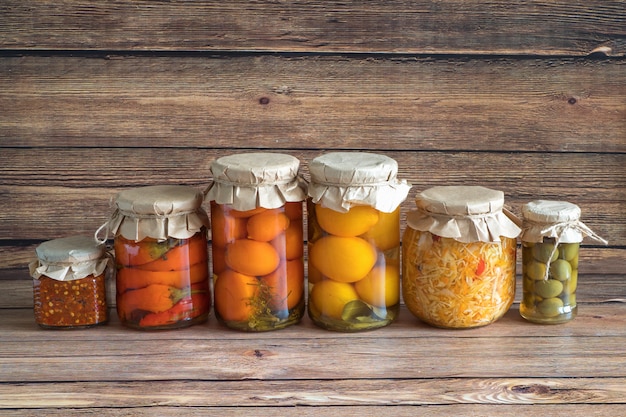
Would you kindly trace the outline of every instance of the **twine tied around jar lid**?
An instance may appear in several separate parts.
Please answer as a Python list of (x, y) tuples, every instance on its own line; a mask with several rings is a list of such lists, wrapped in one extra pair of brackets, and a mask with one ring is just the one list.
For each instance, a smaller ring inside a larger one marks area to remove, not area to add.
[(554, 245), (547, 262), (544, 280), (548, 279), (551, 260), (557, 250), (560, 243), (580, 243), (586, 235), (587, 236), (606, 245), (608, 241), (599, 236), (588, 227), (584, 223), (580, 221), (581, 210), (578, 206), (572, 203), (564, 201), (542, 200), (536, 200), (525, 204), (522, 208), (523, 224), (523, 228), (521, 236), (522, 241), (538, 243), (543, 242), (544, 237), (555, 239)]
[(205, 191), (206, 199), (221, 204), (226, 204), (239, 211), (247, 211), (260, 207), (270, 209), (282, 207), (286, 202), (300, 202), (306, 200), (306, 183), (299, 173), (300, 162), (297, 158), (287, 154), (262, 152), (227, 155), (213, 161), (210, 168), (213, 175), (213, 181)]
[(352, 206), (366, 205), (386, 213), (392, 213), (406, 198), (411, 186), (406, 180), (397, 179), (398, 166), (395, 160), (384, 155), (360, 152), (332, 152), (314, 158), (309, 164), (311, 179), (308, 192), (312, 202), (339, 212), (348, 212)]
[(438, 186), (422, 191), (416, 198), (417, 209), (410, 212), (407, 218), (407, 224), (415, 230), (426, 231), (442, 237), (452, 238), (463, 243), (478, 242), (499, 242), (501, 237), (516, 238), (522, 230), (519, 226), (520, 222), (514, 214), (504, 208), (504, 192), (480, 186)]
[(124, 190), (118, 193), (114, 201), (115, 208), (109, 220), (96, 231), (96, 239), (102, 241), (97, 237), (104, 228), (105, 232), (105, 240), (109, 233), (118, 234), (129, 240), (140, 241), (147, 237), (163, 241), (170, 237), (180, 239), (187, 239), (199, 232), (204, 228), (209, 229), (210, 225), (207, 213), (202, 209), (203, 193), (194, 187), (181, 185), (156, 185), (135, 188)]
[(36, 248), (37, 260), (29, 264), (30, 275), (35, 279), (45, 276), (60, 281), (69, 281), (81, 279), (91, 275), (98, 276), (102, 274), (110, 261), (110, 257), (106, 251), (105, 246), (92, 237), (84, 236), (69, 236), (71, 237), (59, 238), (44, 242)]

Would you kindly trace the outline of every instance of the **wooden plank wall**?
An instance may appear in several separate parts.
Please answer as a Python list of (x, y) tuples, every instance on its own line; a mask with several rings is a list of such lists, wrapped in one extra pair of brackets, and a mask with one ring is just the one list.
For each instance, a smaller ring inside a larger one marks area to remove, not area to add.
[(307, 161), (330, 150), (361, 150), (388, 154), (400, 163), (400, 176), (414, 185), (403, 212), (412, 208), (414, 193), (434, 185), (478, 184), (504, 190), (508, 204), (517, 214), (522, 203), (537, 198), (570, 200), (581, 206), (585, 223), (610, 242), (608, 248), (586, 240), (581, 273), (598, 282), (623, 273), (626, 267), (626, 1), (495, 1), (491, 2), (379, 0), (371, 1), (169, 1), (91, 0), (87, 1), (3, 0), (0, 13), (0, 307), (20, 307), (32, 302), (26, 266), (40, 241), (75, 233), (92, 233), (108, 216), (111, 197), (122, 188), (161, 183), (208, 186), (210, 161), (222, 155), (259, 150), (286, 152), (301, 158), (307, 176)]

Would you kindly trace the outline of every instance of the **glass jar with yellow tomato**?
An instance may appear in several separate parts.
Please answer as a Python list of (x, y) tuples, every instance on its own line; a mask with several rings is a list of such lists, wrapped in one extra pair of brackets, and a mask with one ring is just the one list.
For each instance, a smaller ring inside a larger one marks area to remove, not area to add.
[(306, 198), (306, 183), (299, 173), (300, 161), (296, 158), (287, 154), (257, 152), (231, 155), (218, 158), (211, 165), (213, 180), (207, 191), (206, 198), (210, 203), (210, 212), (212, 227), (212, 252), (215, 314), (220, 322), (230, 328), (245, 331), (265, 331), (281, 329), (299, 322), (303, 316), (305, 307), (304, 286), (304, 263), (303, 202)]
[(332, 152), (317, 157), (309, 163), (311, 179), (308, 191), (309, 197), (307, 204), (308, 222), (308, 283), (309, 291), (308, 314), (317, 326), (330, 330), (350, 332), (374, 329), (389, 325), (398, 316), (400, 299), (400, 206), (408, 194), (410, 186), (406, 181), (397, 179), (398, 166), (396, 161), (384, 155), (358, 152)]

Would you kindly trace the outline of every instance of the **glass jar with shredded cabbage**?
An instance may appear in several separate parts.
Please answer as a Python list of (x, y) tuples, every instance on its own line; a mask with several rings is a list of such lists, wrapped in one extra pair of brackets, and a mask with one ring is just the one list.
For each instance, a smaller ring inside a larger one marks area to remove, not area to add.
[(474, 186), (450, 186), (431, 188), (419, 194), (416, 199), (417, 209), (409, 214), (403, 240), (403, 275), (402, 294), (409, 311), (419, 319), (433, 326), (445, 328), (469, 328), (487, 325), (499, 319), (508, 311), (514, 300), (515, 292), (516, 238), (520, 231), (517, 220), (513, 214), (504, 211), (504, 194), (500, 191)]

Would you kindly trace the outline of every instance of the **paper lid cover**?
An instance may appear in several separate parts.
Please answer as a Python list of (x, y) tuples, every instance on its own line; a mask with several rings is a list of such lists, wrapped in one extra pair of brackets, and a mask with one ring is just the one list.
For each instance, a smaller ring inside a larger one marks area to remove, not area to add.
[(203, 195), (201, 191), (190, 186), (178, 185), (155, 185), (124, 190), (117, 194), (115, 201), (115, 208), (108, 225), (113, 234), (119, 234), (128, 240), (140, 241), (147, 237), (159, 240), (164, 240), (170, 237), (181, 239), (187, 239), (199, 232), (204, 227), (209, 228), (209, 221), (207, 213), (202, 209)]
[(299, 173), (300, 161), (295, 157), (287, 154), (258, 152), (230, 155), (221, 157), (211, 163), (211, 169), (213, 181), (207, 190), (206, 197), (208, 201), (214, 201), (218, 204), (224, 204), (231, 205), (235, 210), (246, 211), (261, 207), (270, 209), (281, 207), (287, 202), (298, 202), (306, 200), (306, 183)]
[(523, 224), (523, 229), (521, 239), (527, 242), (542, 242), (544, 237), (555, 238), (560, 243), (574, 243), (581, 242), (584, 236), (588, 236), (603, 243), (607, 244), (608, 242), (597, 235), (579, 220), (581, 215), (581, 209), (575, 204), (564, 201), (542, 200), (537, 200), (526, 203), (522, 208)]
[(397, 162), (393, 159), (384, 155), (358, 152), (332, 152), (314, 158), (309, 164), (309, 169), (311, 177), (308, 193), (314, 203), (327, 207), (339, 212), (347, 212), (352, 206), (363, 205), (370, 206), (383, 212), (392, 213), (406, 198), (411, 186), (406, 180), (397, 179), (398, 167)]
[(109, 260), (106, 256), (106, 248), (92, 237), (84, 236), (69, 236), (71, 237), (60, 238), (44, 242), (35, 249), (38, 259), (29, 265), (31, 277), (38, 279), (43, 275), (61, 281), (69, 281), (84, 278), (90, 275), (98, 276), (103, 273)]
[(407, 218), (408, 225), (415, 230), (428, 231), (439, 236), (451, 238), (461, 242), (499, 242), (501, 237), (516, 238), (522, 230), (518, 226), (519, 220), (511, 213), (504, 210), (504, 192), (480, 186), (438, 186), (426, 190), (417, 195), (416, 200), (417, 210), (410, 212)]

